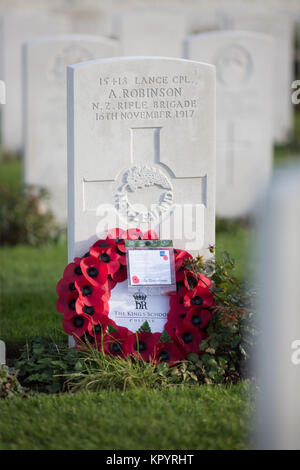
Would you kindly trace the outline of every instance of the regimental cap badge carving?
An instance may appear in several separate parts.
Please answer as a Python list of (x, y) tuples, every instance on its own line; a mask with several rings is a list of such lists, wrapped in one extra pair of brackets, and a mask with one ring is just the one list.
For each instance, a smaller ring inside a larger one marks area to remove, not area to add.
[(134, 191), (140, 188), (149, 187), (155, 185), (162, 187), (163, 189), (172, 190), (171, 185), (167, 177), (157, 168), (152, 167), (144, 165), (142, 166), (134, 166), (129, 169), (126, 173), (126, 180), (129, 190)]
[[(174, 200), (173, 188), (169, 179), (158, 167), (143, 165), (134, 165), (125, 171), (121, 177), (121, 183), (117, 189), (115, 195), (115, 201), (116, 207), (121, 214), (122, 212), (128, 221), (138, 223), (148, 222), (158, 220), (162, 215), (170, 210)], [(158, 200), (153, 200), (152, 207), (144, 211), (136, 208), (129, 200), (128, 196), (132, 193), (134, 193), (141, 189), (155, 186), (163, 190)]]

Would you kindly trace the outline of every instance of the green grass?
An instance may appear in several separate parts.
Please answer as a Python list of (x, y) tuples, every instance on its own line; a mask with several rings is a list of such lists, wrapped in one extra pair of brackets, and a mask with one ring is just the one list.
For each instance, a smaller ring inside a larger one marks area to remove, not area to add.
[(290, 160), (300, 159), (300, 112), (295, 113), (293, 134), (292, 134), (290, 142), (286, 145), (279, 145), (275, 146), (274, 153), (274, 161), (275, 165), (279, 163), (284, 163)]
[(254, 268), (254, 263), (251, 255), (252, 249), (253, 234), (250, 228), (239, 227), (233, 232), (216, 232), (216, 258), (218, 259), (222, 253), (226, 250), (235, 261), (234, 275), (241, 280), (246, 280), (251, 274)]
[(21, 161), (18, 159), (8, 159), (6, 160), (0, 161), (0, 185), (5, 185), (16, 191), (20, 190), (22, 185), (21, 180), (21, 175), (22, 171), (21, 166)]
[(2, 247), (0, 251), (1, 255), (1, 297), (0, 301), (1, 323), (0, 336), (6, 343), (9, 353), (16, 349), (35, 336), (46, 336), (53, 335), (56, 339), (66, 338), (61, 325), (61, 315), (57, 313), (56, 308), (57, 295), (55, 290), (57, 282), (60, 278), (67, 263), (67, 252), (65, 243), (36, 248), (26, 246)]
[(53, 395), (47, 396), (43, 395), (26, 399), (2, 400), (0, 404), (1, 422), (0, 428), (1, 440), (1, 449), (112, 449), (116, 450), (127, 449), (184, 449), (245, 449), (249, 447), (249, 435), (252, 406), (249, 383), (244, 382), (231, 386), (176, 387), (161, 391), (137, 390), (124, 393), (104, 391), (97, 393), (88, 392), (75, 394)]

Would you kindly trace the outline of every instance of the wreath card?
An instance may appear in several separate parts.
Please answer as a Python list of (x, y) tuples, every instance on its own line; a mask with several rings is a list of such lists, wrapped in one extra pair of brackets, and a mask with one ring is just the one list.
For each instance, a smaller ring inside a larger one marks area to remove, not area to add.
[(154, 287), (153, 292), (146, 289), (148, 293), (162, 294), (176, 290), (175, 269), (173, 243), (169, 240), (141, 241), (126, 241), (125, 244), (127, 256), (128, 284), (129, 292), (137, 286), (150, 287)]

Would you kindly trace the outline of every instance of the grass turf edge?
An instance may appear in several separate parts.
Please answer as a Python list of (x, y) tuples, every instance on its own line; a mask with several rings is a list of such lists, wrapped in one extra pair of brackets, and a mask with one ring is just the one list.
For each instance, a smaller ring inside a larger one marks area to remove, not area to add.
[(252, 430), (250, 417), (253, 410), (252, 388), (250, 382), (244, 381), (234, 385), (189, 387), (185, 386), (174, 387), (164, 390), (134, 390), (127, 392), (114, 392), (104, 391), (96, 393), (88, 392), (72, 394), (42, 395), (25, 399), (4, 400), (0, 402), (1, 418), (1, 449), (59, 449), (113, 449), (117, 450), (148, 449), (168, 450), (205, 449), (245, 449), (250, 447), (249, 434)]

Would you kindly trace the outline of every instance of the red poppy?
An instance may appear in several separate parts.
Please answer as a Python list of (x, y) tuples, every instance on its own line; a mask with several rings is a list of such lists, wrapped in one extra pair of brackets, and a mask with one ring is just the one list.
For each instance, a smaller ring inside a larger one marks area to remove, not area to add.
[(107, 234), (107, 239), (123, 239), (123, 241), (126, 237), (126, 231), (122, 229), (118, 228), (112, 228), (114, 229), (110, 229)]
[(134, 240), (143, 239), (143, 233), (140, 229), (136, 228), (129, 228), (125, 233), (124, 238), (127, 240)]
[(120, 229), (113, 229), (108, 232), (107, 236), (107, 240), (112, 239), (113, 239), (118, 253), (121, 254), (125, 254), (126, 252), (125, 241), (124, 241), (126, 237), (126, 233), (124, 230)]
[(141, 357), (144, 361), (148, 361), (152, 356), (153, 359), (155, 353), (154, 349), (161, 335), (160, 333), (141, 332), (139, 333), (134, 333), (130, 334), (124, 343), (123, 349), (126, 355), (130, 354), (135, 356), (135, 357), (139, 358)]
[(184, 353), (180, 350), (178, 346), (171, 342), (161, 342), (156, 345), (155, 350), (155, 358), (154, 362), (156, 363), (163, 362), (171, 363), (183, 360), (184, 358)]
[(115, 247), (109, 245), (109, 246), (104, 249), (104, 247), (100, 246), (93, 246), (90, 250), (92, 256), (99, 260), (99, 262), (104, 264), (107, 266), (107, 270), (108, 274), (112, 275), (114, 273), (119, 269), (120, 265), (120, 258), (125, 255), (122, 255), (118, 254), (115, 248)]
[(94, 243), (90, 249), (91, 254), (92, 254), (91, 249), (98, 246), (99, 250), (105, 251), (109, 248), (115, 245), (115, 241), (113, 239), (107, 238), (105, 239), (99, 239)]
[(64, 297), (68, 298), (72, 292), (76, 292), (76, 286), (74, 280), (76, 279), (69, 277), (63, 277), (58, 283), (56, 287), (56, 291), (59, 296), (60, 297)]
[(103, 349), (105, 353), (114, 356), (119, 355), (117, 356), (127, 357), (123, 347), (124, 343), (127, 339), (130, 332), (127, 328), (115, 325), (117, 330), (111, 333), (107, 333), (103, 338)]
[(194, 290), (189, 291), (188, 290), (184, 296), (184, 305), (188, 307), (192, 307), (196, 306), (205, 308), (209, 307), (208, 308), (213, 306), (215, 302), (212, 294), (208, 288), (203, 285), (201, 281), (200, 280), (197, 286)]
[(184, 325), (178, 325), (175, 332), (174, 340), (178, 345), (186, 354), (193, 353), (199, 354), (199, 346), (202, 340), (202, 333), (198, 330), (189, 327), (189, 328)]
[(198, 287), (203, 288), (208, 288), (209, 290), (212, 289), (213, 285), (211, 280), (202, 273), (194, 273), (190, 271), (186, 271), (184, 278), (184, 282), (183, 280), (185, 286), (188, 291), (192, 291)]
[(212, 313), (207, 309), (199, 307), (194, 307), (189, 309), (188, 310), (187, 314), (185, 317), (183, 322), (186, 327), (191, 327), (197, 329), (201, 329), (205, 327), (209, 322), (212, 316)]
[(80, 266), (80, 264), (81, 258), (76, 258), (75, 257), (74, 262), (68, 264), (65, 269), (63, 273), (63, 277), (72, 278), (70, 279), (75, 279), (79, 276), (82, 276), (82, 272)]
[(177, 325), (183, 323), (184, 320), (189, 310), (189, 308), (184, 306), (183, 304), (176, 304), (169, 310), (167, 321), (165, 325), (165, 329), (166, 331), (169, 335), (171, 337), (174, 335)]
[(94, 336), (88, 331), (87, 331), (80, 337), (76, 335), (75, 336), (73, 335), (76, 342), (76, 345), (77, 349), (81, 349), (84, 343), (85, 344), (96, 345), (96, 341), (95, 336)]
[(155, 231), (150, 229), (150, 230), (147, 231), (143, 234), (142, 239), (145, 240), (158, 240), (159, 238)]
[(58, 298), (57, 303), (57, 311), (65, 315), (71, 315), (76, 312), (76, 302), (78, 298), (78, 293), (76, 289), (75, 291), (71, 292), (67, 295), (63, 295)]
[(184, 284), (187, 289), (190, 290), (195, 289), (198, 284), (198, 273), (194, 273), (190, 271), (185, 270), (184, 272), (183, 281)]
[(64, 315), (62, 322), (64, 330), (68, 335), (72, 335), (76, 338), (77, 337), (78, 338), (82, 337), (85, 333), (90, 332), (91, 328), (91, 324), (89, 318), (86, 316), (77, 314), (74, 310), (73, 314), (68, 315)]
[(106, 264), (100, 261), (96, 258), (94, 256), (90, 256), (82, 259), (80, 266), (85, 278), (90, 282), (90, 284), (96, 287), (101, 287), (106, 281), (108, 277), (108, 268)]
[(121, 264), (126, 266), (127, 265), (126, 252), (125, 244), (123, 243), (118, 243), (116, 246), (112, 247), (111, 251), (111, 255), (112, 259), (116, 260)]
[(171, 309), (177, 305), (178, 304), (183, 304), (183, 300), (185, 295), (186, 295), (187, 291), (184, 285), (182, 286), (179, 284), (178, 283), (176, 292), (172, 292), (169, 294), (170, 298), (170, 307)]
[(126, 248), (124, 240), (120, 239), (115, 239), (116, 246), (116, 250), (119, 255), (123, 255), (123, 259), (122, 257), (120, 262), (123, 264), (126, 264), (126, 256), (124, 258), (124, 256), (126, 253)]
[(167, 321), (164, 326), (165, 331), (167, 332), (171, 339), (172, 339), (173, 335), (175, 334), (175, 330), (177, 325), (175, 327), (175, 322), (174, 322), (167, 320)]
[(101, 346), (107, 333), (107, 329), (108, 325), (112, 325), (115, 329), (117, 326), (114, 321), (108, 318), (108, 316), (104, 315), (98, 315), (97, 321), (95, 321), (93, 317), (91, 327), (89, 332), (95, 339), (94, 343), (99, 350), (101, 350)]
[(93, 324), (95, 324), (102, 320), (105, 315), (106, 319), (108, 316), (109, 310), (109, 306), (108, 302), (104, 302), (100, 300), (96, 303), (93, 305), (89, 305), (85, 303), (86, 302), (79, 298), (76, 303), (76, 310), (78, 314), (83, 314), (89, 317)]
[(180, 269), (178, 272), (177, 270), (175, 274), (176, 278), (176, 282), (178, 282), (182, 283), (183, 286), (183, 282), (185, 277), (185, 271), (184, 269)]
[(88, 280), (84, 278), (80, 278), (79, 280), (75, 281), (75, 284), (79, 294), (79, 296), (83, 303), (87, 305), (97, 305), (98, 302), (104, 301), (108, 301), (110, 298), (110, 292), (106, 283), (102, 286), (97, 288), (91, 285)]
[(116, 286), (117, 282), (118, 281), (113, 280), (111, 276), (109, 274), (107, 281), (109, 291), (110, 290), (111, 290)]
[(118, 283), (121, 282), (125, 281), (127, 278), (127, 267), (123, 265), (120, 265), (120, 268), (116, 272), (111, 275), (113, 281), (118, 282)]
[(183, 250), (175, 249), (174, 252), (175, 263), (175, 267), (176, 271), (177, 271), (182, 268), (183, 263), (189, 259), (192, 259), (192, 255), (190, 255), (187, 251)]

